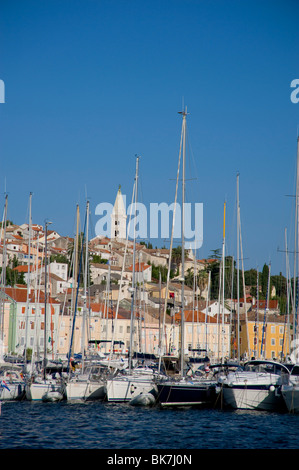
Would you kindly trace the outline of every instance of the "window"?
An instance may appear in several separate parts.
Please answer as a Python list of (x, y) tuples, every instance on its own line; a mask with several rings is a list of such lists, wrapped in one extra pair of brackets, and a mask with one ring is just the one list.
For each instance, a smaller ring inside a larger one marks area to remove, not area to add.
[(271, 333), (274, 334), (275, 334), (275, 326), (272, 325), (271, 328)]
[(127, 333), (130, 333), (130, 326), (127, 326)]
[(275, 338), (271, 338), (271, 346), (275, 346)]
[(123, 326), (120, 326), (119, 329), (119, 333), (123, 333)]

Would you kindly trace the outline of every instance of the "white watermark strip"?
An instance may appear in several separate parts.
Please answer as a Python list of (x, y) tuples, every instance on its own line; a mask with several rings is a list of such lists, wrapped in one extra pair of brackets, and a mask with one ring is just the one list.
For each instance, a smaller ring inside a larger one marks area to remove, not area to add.
[[(131, 209), (131, 204), (126, 210), (124, 205), (124, 210), (120, 212), (116, 213), (114, 207), (111, 203), (104, 202), (97, 205), (95, 211), (95, 215), (100, 217), (95, 226), (95, 235), (104, 237), (126, 239), (127, 235), (132, 240), (135, 232), (136, 239), (170, 239), (174, 209), (176, 209), (173, 238), (181, 240), (182, 232), (181, 206), (177, 203), (175, 208), (174, 203), (168, 204), (165, 202), (159, 203), (150, 203), (149, 208), (149, 213), (146, 206), (141, 203), (137, 203), (136, 208), (136, 214), (129, 221), (128, 219)], [(203, 243), (203, 203), (185, 203), (184, 237), (187, 246), (192, 249), (201, 247)], [(126, 202), (126, 196), (122, 197)]]

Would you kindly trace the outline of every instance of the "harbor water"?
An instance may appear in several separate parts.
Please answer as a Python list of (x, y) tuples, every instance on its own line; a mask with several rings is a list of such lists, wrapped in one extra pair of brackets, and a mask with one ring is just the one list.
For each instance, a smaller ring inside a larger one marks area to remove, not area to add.
[(114, 404), (98, 401), (92, 402), (72, 403), (66, 402), (50, 403), (21, 401), (19, 402), (2, 402), (0, 420), (0, 449), (149, 449), (292, 449), (299, 449), (299, 415), (271, 412), (211, 409), (194, 409), (190, 408), (172, 409), (161, 409), (157, 407), (133, 407), (127, 404)]

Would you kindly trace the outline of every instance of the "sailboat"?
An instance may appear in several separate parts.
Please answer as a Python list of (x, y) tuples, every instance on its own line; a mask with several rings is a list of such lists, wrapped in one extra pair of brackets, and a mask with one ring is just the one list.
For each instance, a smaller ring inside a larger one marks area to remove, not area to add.
[[(48, 303), (47, 280), (47, 247), (48, 225), (52, 222), (46, 221), (45, 226), (45, 291), (44, 295), (45, 299), (44, 312), (44, 349), (43, 370), (41, 375), (33, 373), (28, 377), (25, 388), (26, 400), (35, 401), (47, 400), (48, 397), (51, 396), (51, 401), (59, 401), (63, 399), (65, 391), (65, 384), (63, 379), (60, 375), (59, 378), (48, 376), (46, 368), (47, 364), (47, 311)], [(30, 205), (30, 210), (29, 231), (31, 234), (31, 202)], [(27, 300), (27, 309), (28, 307), (29, 297)], [(29, 265), (28, 271), (30, 271), (30, 261), (28, 267)], [(28, 290), (29, 288), (29, 276), (28, 278)], [(29, 247), (30, 245), (30, 235), (29, 237)]]
[(282, 385), (281, 392), (288, 410), (290, 412), (299, 413), (299, 365), (297, 349), (298, 349), (298, 314), (296, 304), (297, 293), (295, 289), (298, 289), (298, 282), (296, 274), (296, 254), (299, 259), (299, 135), (297, 138), (297, 165), (296, 188), (296, 198), (295, 209), (296, 219), (295, 228), (294, 271), (293, 294), (293, 329), (295, 349), (291, 357), (295, 355), (289, 377)]
[[(169, 379), (165, 380), (164, 378), (157, 383), (158, 392), (157, 401), (161, 407), (174, 406), (199, 406), (214, 403), (217, 397), (217, 393), (216, 380), (210, 380), (198, 376), (191, 377), (186, 374), (184, 334), (184, 276), (185, 242), (184, 238), (185, 230), (184, 223), (185, 187), (185, 164), (186, 142), (186, 122), (187, 110), (179, 113), (182, 117), (181, 146), (183, 147), (182, 190), (182, 278), (182, 291), (181, 296), (182, 300), (181, 311), (181, 336), (180, 359), (180, 378)], [(165, 315), (165, 307), (164, 309), (164, 317)], [(178, 183), (178, 175), (177, 180)]]
[(274, 361), (261, 359), (249, 361), (244, 365), (244, 370), (232, 372), (227, 375), (218, 379), (218, 384), (221, 388), (224, 406), (235, 409), (245, 409), (271, 411), (285, 410), (285, 406), (281, 392), (281, 384), (285, 382), (289, 375), (289, 370), (284, 364)]
[[(152, 398), (157, 392), (155, 381), (158, 373), (151, 367), (133, 367), (133, 346), (134, 324), (134, 313), (136, 293), (135, 276), (135, 254), (136, 250), (135, 241), (135, 224), (134, 226), (133, 249), (133, 261), (132, 284), (131, 314), (130, 333), (130, 344), (128, 356), (128, 368), (116, 371), (115, 370), (107, 380), (107, 402), (131, 402), (132, 405), (137, 404), (149, 404), (153, 402)], [(136, 157), (136, 165), (135, 180), (133, 194), (135, 193), (135, 215), (136, 217), (137, 205), (138, 183), (139, 160), (139, 156)]]
[(21, 366), (16, 365), (8, 363), (4, 361), (0, 363), (0, 401), (15, 400), (22, 400), (25, 396), (25, 382), (23, 374), (23, 370)]
[[(221, 392), (225, 406), (236, 409), (255, 409), (269, 411), (282, 410), (286, 408), (281, 394), (281, 384), (284, 383), (289, 375), (289, 369), (283, 364), (273, 360), (266, 360), (265, 357), (265, 318), (262, 334), (261, 359), (252, 360), (247, 362), (244, 366), (244, 370), (240, 371), (238, 370), (218, 379), (218, 384), (221, 388)], [(269, 271), (268, 287), (269, 286), (270, 270)], [(265, 314), (266, 315), (267, 306), (266, 305)]]
[(1, 295), (0, 300), (1, 304), (0, 319), (0, 399), (1, 401), (22, 399), (24, 395), (25, 382), (23, 376), (23, 368), (22, 366), (5, 361), (4, 356), (4, 307), (5, 297), (6, 275), (6, 263), (7, 259), (6, 252), (6, 230), (7, 220), (8, 198), (6, 194), (5, 199), (4, 212), (1, 227), (0, 241), (3, 239), (3, 256), (2, 261), (1, 284)]
[(83, 316), (83, 329), (81, 338), (82, 352), (82, 367), (80, 373), (72, 373), (70, 366), (73, 344), (73, 338), (75, 325), (77, 305), (79, 282), (80, 274), (82, 265), (83, 251), (83, 242), (81, 250), (79, 272), (77, 272), (77, 256), (78, 238), (79, 216), (79, 208), (77, 205), (77, 226), (75, 256), (75, 274), (74, 279), (78, 281), (76, 290), (76, 297), (74, 309), (73, 328), (68, 361), (69, 375), (65, 387), (65, 396), (67, 401), (80, 400), (91, 400), (104, 399), (106, 395), (106, 383), (101, 373), (104, 367), (97, 366), (91, 362), (89, 363), (86, 358), (85, 343), (85, 333), (87, 302), (87, 283), (88, 261), (88, 249), (89, 201), (87, 201), (86, 210), (85, 227), (84, 232), (86, 235), (85, 239), (86, 244), (85, 259), (84, 292), (83, 301), (84, 299)]

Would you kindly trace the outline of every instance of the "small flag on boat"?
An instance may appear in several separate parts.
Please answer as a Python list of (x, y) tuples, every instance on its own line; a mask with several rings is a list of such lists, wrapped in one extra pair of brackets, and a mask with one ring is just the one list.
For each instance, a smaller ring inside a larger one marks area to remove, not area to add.
[(1, 387), (6, 388), (9, 392), (10, 390), (7, 384), (3, 379), (1, 382)]

